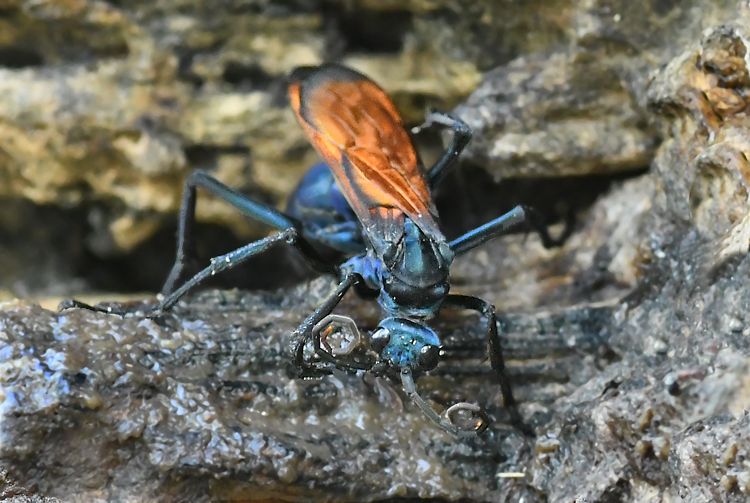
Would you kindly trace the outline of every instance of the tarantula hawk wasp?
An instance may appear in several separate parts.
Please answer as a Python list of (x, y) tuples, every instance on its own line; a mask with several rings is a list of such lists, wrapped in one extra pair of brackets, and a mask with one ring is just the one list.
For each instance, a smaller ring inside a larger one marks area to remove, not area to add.
[[(186, 180), (181, 209), (176, 261), (162, 291), (164, 298), (150, 315), (158, 315), (171, 309), (181, 297), (207, 277), (230, 268), (282, 241), (293, 245), (317, 271), (338, 275), (341, 284), (295, 331), (292, 352), (299, 377), (318, 377), (331, 373), (334, 367), (349, 371), (368, 371), (399, 376), (405, 391), (437, 426), (457, 436), (472, 437), (486, 431), (491, 419), (476, 404), (457, 403), (440, 416), (417, 392), (414, 376), (437, 367), (440, 357), (440, 338), (425, 322), (443, 309), (476, 310), (487, 318), (486, 335), (490, 363), (514, 424), (523, 425), (507, 379), (493, 305), (473, 296), (450, 294), (449, 270), (453, 259), (522, 225), (537, 230), (545, 247), (557, 246), (538, 215), (528, 207), (520, 206), (448, 243), (437, 223), (437, 212), (430, 196), (472, 137), (471, 129), (459, 119), (434, 111), (428, 112), (425, 123), (414, 131), (435, 125), (451, 128), (454, 136), (445, 154), (425, 173), (396, 107), (379, 86), (359, 72), (332, 62), (313, 67), (297, 67), (289, 76), (289, 96), (299, 123), (326, 163), (313, 166), (294, 190), (285, 213), (261, 204), (225, 185), (203, 171), (194, 171)], [(245, 215), (273, 228), (278, 232), (212, 260), (210, 265), (176, 289), (191, 250), (196, 196), (199, 187), (230, 204)], [(351, 287), (365, 295), (376, 297), (386, 316), (365, 341), (351, 320), (331, 313)], [(367, 359), (333, 354), (326, 339), (333, 324), (348, 325), (360, 339), (356, 345), (367, 347)], [(110, 309), (70, 300), (62, 302), (60, 310), (77, 307), (102, 312), (123, 314)], [(470, 429), (457, 426), (455, 419), (462, 410), (477, 418)], [(305, 347), (312, 342), (317, 360), (305, 358)], [(347, 260), (332, 261), (330, 251)]]

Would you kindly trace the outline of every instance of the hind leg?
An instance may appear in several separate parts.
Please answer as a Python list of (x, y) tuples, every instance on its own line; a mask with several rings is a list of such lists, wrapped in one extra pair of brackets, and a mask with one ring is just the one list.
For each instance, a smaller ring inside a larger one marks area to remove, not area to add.
[[(265, 251), (276, 243), (284, 241), (296, 247), (312, 266), (323, 272), (333, 272), (335, 267), (321, 259), (309, 243), (299, 235), (300, 222), (269, 206), (257, 202), (220, 182), (204, 171), (198, 170), (191, 173), (186, 180), (180, 213), (178, 241), (175, 262), (162, 291), (165, 298), (151, 313), (159, 314), (170, 310), (180, 298), (206, 278), (238, 265), (253, 256)], [(193, 256), (193, 232), (197, 192), (199, 188), (228, 203), (247, 216), (279, 231), (275, 234), (240, 248), (222, 256), (212, 258), (209, 265), (178, 288), (175, 288), (184, 271), (185, 265)], [(62, 302), (59, 307), (60, 311), (72, 308), (80, 308), (112, 314), (125, 314), (128, 310), (118, 310), (107, 307), (93, 306), (71, 299)]]

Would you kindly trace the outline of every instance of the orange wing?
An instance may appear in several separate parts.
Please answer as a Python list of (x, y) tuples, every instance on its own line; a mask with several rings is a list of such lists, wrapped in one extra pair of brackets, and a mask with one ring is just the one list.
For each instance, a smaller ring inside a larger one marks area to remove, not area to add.
[(436, 212), (424, 175), (418, 165), (416, 153), (398, 112), (383, 90), (363, 75), (341, 65), (329, 63), (314, 67), (295, 68), (290, 77), (290, 99), (298, 120), (316, 148), (329, 165), (342, 191), (368, 233), (382, 233), (393, 224), (392, 219), (408, 215), (424, 233), (438, 241), (445, 241), (436, 221)]

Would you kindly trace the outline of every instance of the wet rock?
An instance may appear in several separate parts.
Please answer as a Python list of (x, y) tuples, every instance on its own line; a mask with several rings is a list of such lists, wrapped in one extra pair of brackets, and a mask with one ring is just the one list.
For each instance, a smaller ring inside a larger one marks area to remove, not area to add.
[(58, 500), (51, 498), (45, 498), (35, 494), (20, 486), (10, 479), (7, 472), (3, 470), (0, 470), (0, 497), (3, 501), (11, 503), (58, 503)]
[[(0, 371), (0, 455), (14, 478), (25, 486), (66, 501), (75, 497), (92, 498), (104, 491), (111, 497), (142, 501), (170, 494), (179, 499), (246, 499), (263, 492), (266, 497), (300, 501), (369, 500), (408, 496), (493, 500), (508, 492), (528, 493), (528, 487), (497, 477), (517, 464), (530, 445), (523, 435), (502, 423), (502, 401), (497, 387), (490, 382), (483, 360), (481, 323), (474, 319), (455, 319), (444, 326), (449, 363), (440, 373), (418, 380), (421, 391), (445, 407), (461, 398), (478, 401), (500, 419), (484, 438), (463, 442), (435, 428), (403, 394), (389, 389), (395, 385), (343, 374), (315, 381), (292, 380), (287, 374), (291, 359), (288, 349), (292, 330), (335, 284), (324, 278), (295, 289), (267, 295), (230, 292), (201, 294), (159, 321), (136, 315), (122, 318), (79, 311), (58, 315), (28, 303), (5, 303), (1, 312), (2, 340)], [(526, 392), (526, 405), (538, 416), (573, 383), (586, 382), (592, 369), (585, 355), (595, 355), (606, 342), (610, 306), (602, 306), (597, 324), (585, 309), (538, 317), (538, 338), (528, 330), (535, 324), (502, 317), (510, 354), (530, 363), (513, 365), (513, 373), (540, 381)], [(368, 319), (357, 314), (360, 301), (352, 301), (343, 309), (367, 327)], [(450, 366), (475, 364), (475, 370), (464, 376)], [(546, 322), (552, 333), (542, 333)], [(543, 360), (555, 353), (557, 360)]]

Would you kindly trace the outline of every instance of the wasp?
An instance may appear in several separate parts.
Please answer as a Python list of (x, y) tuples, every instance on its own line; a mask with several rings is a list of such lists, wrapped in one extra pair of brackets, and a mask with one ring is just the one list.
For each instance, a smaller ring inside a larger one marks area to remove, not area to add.
[[(296, 187), (284, 212), (256, 201), (218, 181), (205, 171), (196, 170), (186, 178), (180, 214), (176, 259), (162, 292), (162, 300), (151, 315), (168, 312), (182, 296), (208, 277), (231, 268), (283, 241), (295, 247), (315, 270), (338, 276), (338, 288), (294, 331), (292, 349), (293, 361), (298, 377), (313, 378), (331, 374), (335, 368), (351, 372), (367, 371), (400, 379), (405, 391), (438, 427), (460, 437), (474, 437), (487, 430), (491, 418), (475, 404), (460, 402), (439, 415), (418, 393), (414, 378), (437, 367), (441, 354), (440, 337), (425, 323), (444, 309), (477, 311), (486, 318), (486, 339), (490, 365), (514, 424), (522, 424), (505, 370), (494, 305), (477, 297), (450, 293), (450, 268), (454, 259), (492, 239), (525, 227), (537, 230), (545, 247), (558, 246), (560, 239), (553, 241), (536, 211), (520, 205), (496, 219), (449, 242), (442, 233), (431, 193), (441, 182), (473, 135), (467, 124), (455, 117), (432, 110), (427, 113), (425, 123), (412, 131), (436, 125), (451, 129), (454, 134), (446, 151), (430, 170), (425, 170), (400, 115), (383, 89), (359, 72), (334, 62), (294, 69), (289, 76), (289, 97), (297, 120), (325, 162), (311, 168)], [(269, 236), (211, 260), (210, 265), (177, 288), (191, 254), (197, 188), (215, 195), (247, 216), (277, 230)], [(368, 337), (362, 337), (351, 319), (331, 314), (347, 292), (353, 288), (363, 297), (376, 298), (386, 316)], [(327, 340), (335, 324), (348, 326), (356, 335), (356, 343), (347, 351), (335, 353)], [(61, 309), (76, 307), (113, 314), (113, 309), (68, 300), (61, 305)], [(473, 418), (468, 427), (459, 426), (456, 419), (461, 412)]]

